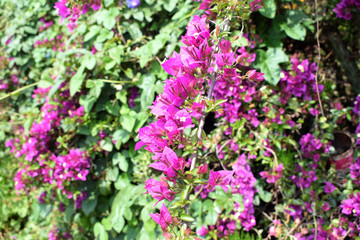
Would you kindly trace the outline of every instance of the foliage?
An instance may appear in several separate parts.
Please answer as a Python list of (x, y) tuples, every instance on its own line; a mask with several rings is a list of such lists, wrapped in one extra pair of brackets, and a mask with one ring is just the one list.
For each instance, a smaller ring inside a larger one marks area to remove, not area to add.
[[(100, 1), (95, 0), (21, 1), (0, 0), (1, 11), (0, 100), (1, 111), (0, 116), (0, 237), (6, 239), (194, 239), (259, 239), (275, 237), (281, 239), (342, 239), (346, 236), (356, 238), (359, 234), (359, 225), (360, 97), (349, 88), (342, 89), (330, 73), (334, 67), (342, 77), (342, 69), (328, 62), (328, 43), (322, 39), (321, 49), (316, 48), (316, 6), (302, 1), (272, 0), (235, 1), (205, 0), (199, 3), (188, 0)], [(351, 22), (356, 20), (355, 9), (349, 11), (347, 5), (358, 6), (356, 1), (326, 2), (319, 1), (320, 7), (327, 13), (320, 17), (326, 27), (336, 26), (343, 34), (358, 64), (358, 48), (356, 27), (351, 28)], [(339, 152), (333, 134), (343, 129), (352, 134), (353, 155), (346, 170), (339, 170), (329, 159)], [(322, 61), (315, 57), (319, 50)], [(348, 98), (342, 97), (342, 91), (346, 92)]]

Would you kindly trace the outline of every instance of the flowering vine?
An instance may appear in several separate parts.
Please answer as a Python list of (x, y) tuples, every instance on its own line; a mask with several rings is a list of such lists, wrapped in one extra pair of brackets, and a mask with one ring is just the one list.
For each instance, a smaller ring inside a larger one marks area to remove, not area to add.
[[(186, 223), (193, 220), (189, 213), (190, 195), (193, 190), (199, 188), (203, 191), (210, 192), (215, 190), (215, 186), (219, 186), (227, 193), (229, 184), (234, 190), (251, 198), (252, 194), (246, 194), (247, 189), (252, 189), (254, 185), (241, 178), (232, 178), (235, 171), (249, 170), (246, 160), (242, 159), (238, 167), (234, 167), (234, 171), (224, 170), (216, 171), (210, 170), (208, 179), (204, 179), (208, 170), (205, 164), (197, 167), (197, 160), (202, 141), (207, 136), (203, 130), (206, 114), (211, 111), (216, 111), (222, 117), (223, 110), (219, 105), (229, 100), (230, 96), (222, 95), (218, 89), (220, 85), (223, 89), (228, 84), (238, 89), (243, 87), (241, 80), (249, 81), (250, 86), (263, 79), (261, 74), (252, 69), (246, 75), (242, 75), (239, 67), (244, 58), (244, 50), (240, 51), (238, 56), (233, 52), (231, 43), (223, 32), (229, 31), (230, 19), (224, 16), (223, 22), (210, 31), (210, 23), (208, 15), (194, 16), (187, 26), (187, 33), (181, 38), (185, 46), (180, 47), (180, 53), (174, 52), (171, 58), (166, 61), (162, 65), (165, 71), (172, 76), (165, 84), (163, 93), (158, 96), (151, 107), (151, 113), (155, 115), (154, 122), (139, 130), (139, 141), (136, 145), (135, 150), (145, 146), (145, 149), (154, 154), (152, 158), (154, 162), (148, 166), (164, 173), (160, 180), (150, 179), (146, 181), (145, 188), (157, 202), (164, 200), (173, 201), (176, 195), (181, 194), (181, 201), (170, 207), (175, 217), (171, 218), (170, 213), (163, 203), (159, 214), (151, 216), (161, 227), (167, 240), (183, 234), (190, 238), (191, 230)], [(247, 214), (253, 215), (250, 204), (246, 210), (240, 213), (239, 217), (243, 219), (244, 229), (248, 229), (255, 224), (254, 218), (248, 219)], [(204, 1), (199, 8), (206, 9), (216, 2)], [(182, 154), (188, 151), (193, 155), (187, 162)], [(252, 199), (248, 199), (248, 203), (252, 204)], [(176, 226), (181, 228), (181, 231), (176, 230)], [(232, 99), (237, 99), (236, 94)], [(225, 4), (223, 1), (217, 4)], [(235, 40), (240, 36), (236, 36), (233, 40)], [(216, 96), (214, 101), (212, 96)], [(245, 223), (246, 218), (249, 222)]]

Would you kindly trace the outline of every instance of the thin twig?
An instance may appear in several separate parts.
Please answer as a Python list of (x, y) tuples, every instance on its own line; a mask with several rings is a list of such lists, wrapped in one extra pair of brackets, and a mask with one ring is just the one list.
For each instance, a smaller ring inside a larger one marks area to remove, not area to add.
[(318, 83), (318, 74), (321, 58), (321, 52), (319, 37), (320, 32), (319, 28), (318, 11), (318, 5), (317, 0), (315, 0), (315, 7), (316, 23), (317, 31), (316, 35), (317, 41), (317, 48), (318, 54), (317, 65), (317, 69), (315, 75), (316, 91), (319, 103), (320, 109), (323, 118), (324, 117), (325, 117), (323, 108), (321, 99), (320, 94)]
[(34, 82), (36, 83), (33, 83), (29, 85), (25, 86), (14, 91), (7, 94), (0, 98), (0, 101), (5, 99), (22, 91), (26, 89), (34, 86), (40, 83), (38, 82)]
[(219, 152), (223, 150), (222, 149), (233, 139), (229, 139), (225, 141), (222, 146), (221, 146), (218, 150), (216, 146), (216, 155), (220, 163), (220, 164), (224, 170), (227, 170), (227, 168), (226, 168), (221, 160), (218, 155), (219, 155)]
[[(304, 217), (303, 220), (299, 221), (301, 222), (296, 223), (294, 227), (292, 227), (285, 237), (281, 238), (284, 239), (288, 239), (288, 238), (300, 225), (305, 219)], [(315, 237), (314, 239), (316, 239)]]

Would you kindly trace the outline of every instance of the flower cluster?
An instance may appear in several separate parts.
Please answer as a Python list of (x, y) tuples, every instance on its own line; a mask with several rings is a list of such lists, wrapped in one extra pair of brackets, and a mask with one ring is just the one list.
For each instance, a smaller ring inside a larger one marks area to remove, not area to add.
[[(90, 165), (90, 159), (85, 151), (77, 149), (70, 149), (66, 155), (55, 155), (52, 150), (60, 145), (56, 140), (56, 132), (61, 131), (60, 124), (66, 118), (73, 118), (75, 122), (81, 122), (79, 117), (83, 116), (84, 112), (83, 106), (79, 106), (76, 100), (65, 100), (70, 98), (69, 91), (65, 87), (65, 83), (60, 87), (63, 89), (58, 98), (51, 101), (47, 99), (41, 109), (41, 120), (38, 122), (34, 122), (25, 137), (25, 143), (20, 144), (20, 139), (11, 139), (6, 143), (6, 147), (10, 147), (12, 152), (16, 158), (23, 156), (30, 163), (22, 167), (16, 174), (14, 180), (16, 190), (30, 190), (26, 187), (35, 182), (42, 182), (46, 184), (54, 185), (64, 193), (69, 198), (73, 198), (73, 193), (68, 188), (70, 182), (75, 181), (85, 181), (89, 171)], [(33, 94), (42, 94), (50, 89), (35, 90)]]
[(39, 32), (41, 32), (49, 28), (53, 25), (53, 21), (52, 20), (46, 21), (44, 17), (41, 17), (40, 20), (44, 25), (41, 25), (39, 28)]
[(360, 10), (360, 1), (358, 0), (342, 0), (341, 2), (337, 4), (336, 8), (335, 8), (332, 10), (336, 13), (336, 17), (346, 19), (344, 20), (349, 20), (353, 17), (352, 16), (351, 10), (356, 8), (359, 12)]
[(73, 29), (77, 27), (76, 23), (81, 14), (82, 15), (83, 15), (87, 13), (90, 7), (95, 11), (96, 11), (100, 8), (101, 4), (101, 0), (91, 0), (83, 1), (85, 2), (81, 5), (71, 1), (72, 0), (58, 0), (60, 1), (56, 2), (54, 7), (59, 10), (58, 11), (59, 15), (61, 16), (60, 23), (61, 24), (66, 19), (68, 19), (68, 28), (72, 33)]
[[(302, 156), (308, 159), (311, 159), (311, 163), (305, 167), (296, 163), (295, 173), (296, 171), (297, 176), (294, 175), (289, 178), (301, 189), (305, 188), (309, 188), (313, 182), (317, 180), (316, 171), (318, 167), (318, 163), (320, 159), (320, 152), (327, 153), (328, 151), (328, 146), (311, 134), (307, 133), (301, 137), (299, 143), (301, 147)], [(312, 170), (305, 170), (309, 168)]]
[[(183, 174), (186, 163), (184, 159), (177, 156), (173, 149), (186, 147), (189, 143), (189, 137), (184, 133), (185, 129), (194, 127), (193, 120), (200, 122), (204, 109), (208, 107), (208, 100), (200, 98), (197, 102), (193, 100), (207, 89), (202, 84), (207, 83), (211, 86), (218, 86), (230, 83), (240, 90), (243, 78), (233, 66), (237, 66), (235, 55), (231, 48), (231, 42), (221, 38), (217, 46), (219, 50), (215, 51), (215, 46), (211, 39), (206, 17), (195, 16), (188, 25), (186, 35), (181, 38), (185, 46), (181, 47), (179, 54), (174, 52), (172, 57), (163, 64), (164, 70), (174, 77), (166, 81), (163, 94), (159, 95), (151, 108), (156, 120), (150, 125), (139, 130), (140, 141), (136, 144), (136, 150), (142, 147), (154, 154), (153, 160), (157, 161), (148, 166), (161, 171), (167, 176), (160, 181), (149, 179), (146, 183), (146, 189), (158, 201), (165, 199), (172, 201), (176, 192), (170, 189), (176, 189), (176, 179), (183, 178)], [(210, 170), (208, 182), (202, 187), (207, 193), (214, 190), (216, 186), (221, 186), (226, 193), (234, 172), (225, 170), (219, 171)], [(249, 225), (246, 220), (253, 224), (254, 219), (249, 219), (249, 212), (244, 212), (240, 214), (245, 226)], [(246, 78), (262, 78), (261, 74), (252, 71)], [(199, 169), (198, 174), (202, 174), (203, 170)], [(168, 184), (165, 180), (170, 181), (172, 185)], [(210, 80), (206, 75), (211, 74)], [(216, 96), (221, 96), (218, 91)], [(252, 204), (251, 198), (248, 203)], [(237, 95), (233, 99), (241, 96)]]
[(234, 177), (231, 183), (232, 194), (239, 194), (243, 196), (243, 211), (240, 211), (240, 203), (235, 203), (235, 216), (239, 219), (241, 224), (247, 232), (256, 225), (256, 222), (254, 214), (255, 212), (253, 202), (256, 191), (255, 184), (256, 180), (252, 173), (249, 165), (246, 160), (245, 154), (242, 154), (238, 159), (238, 161), (233, 165), (233, 169), (235, 173)]
[(360, 96), (358, 96), (355, 98), (353, 110), (354, 114), (360, 117)]
[(282, 163), (277, 166), (273, 168), (271, 172), (265, 171), (263, 171), (259, 173), (262, 178), (266, 179), (267, 183), (275, 183), (281, 178), (282, 178), (283, 165)]
[[(292, 65), (292, 69), (289, 71), (283, 71), (279, 84), (281, 88), (282, 102), (285, 103), (291, 96), (291, 94), (296, 97), (301, 98), (307, 101), (314, 99), (317, 90), (315, 77), (315, 73), (317, 69), (316, 63), (311, 64), (307, 58), (301, 62), (296, 58), (291, 59)], [(318, 84), (319, 92), (323, 91), (324, 85)]]
[(5, 90), (9, 89), (10, 86), (17, 86), (19, 84), (19, 80), (17, 76), (16, 75), (12, 75), (11, 74), (10, 79), (0, 79), (0, 90)]
[[(257, 94), (256, 87), (258, 83), (264, 80), (263, 73), (260, 73), (255, 70), (249, 70), (243, 77), (236, 68), (225, 68), (223, 77), (219, 79), (214, 89), (214, 96), (215, 100), (228, 100), (220, 105), (224, 110), (220, 112), (216, 112), (216, 117), (223, 116), (227, 122), (232, 123), (236, 122), (238, 119), (245, 118), (256, 128), (259, 124), (257, 109), (246, 110), (243, 104), (250, 104), (252, 100), (256, 101), (258, 97)], [(238, 51), (236, 58), (229, 59), (229, 63), (236, 65), (239, 68), (250, 64), (255, 61), (256, 55), (255, 53), (249, 53), (247, 48), (243, 45)]]
[(65, 51), (65, 44), (62, 38), (62, 35), (57, 35), (59, 36), (55, 37), (52, 39), (45, 38), (44, 40), (37, 40), (34, 45), (35, 48), (39, 47), (43, 47), (52, 48), (53, 51), (59, 51), (61, 52)]
[[(263, 80), (263, 74), (249, 69), (245, 76), (241, 74), (242, 68), (255, 60), (255, 54), (251, 54), (243, 47), (237, 52), (233, 51), (231, 42), (223, 38), (219, 38), (220, 26), (216, 27), (214, 32), (210, 33), (207, 17), (203, 16), (194, 16), (187, 26), (187, 33), (181, 38), (185, 46), (180, 47), (180, 53), (176, 52), (162, 65), (165, 71), (174, 77), (166, 80), (163, 93), (158, 96), (151, 107), (151, 113), (156, 116), (155, 121), (147, 126), (140, 129), (139, 134), (140, 141), (135, 145), (135, 151), (145, 145), (145, 149), (154, 154), (153, 158), (154, 162), (148, 166), (163, 172), (164, 176), (158, 181), (154, 179), (146, 180), (145, 187), (148, 193), (158, 202), (164, 199), (173, 201), (176, 194), (181, 192), (184, 187), (179, 184), (183, 181), (192, 182), (192, 187), (202, 198), (206, 198), (209, 192), (214, 191), (216, 186), (220, 186), (226, 193), (229, 189), (228, 185), (232, 186), (234, 193), (244, 195), (245, 210), (237, 212), (236, 216), (247, 231), (255, 225), (253, 204), (255, 179), (250, 171), (250, 167), (242, 156), (233, 171), (223, 170), (218, 171), (210, 170), (208, 181), (195, 184), (193, 179), (204, 177), (207, 172), (207, 165), (202, 165), (192, 176), (184, 174), (186, 167), (194, 168), (195, 159), (190, 159), (188, 165), (185, 159), (177, 155), (178, 149), (192, 150), (200, 146), (201, 131), (206, 109), (217, 109), (217, 116), (224, 116), (230, 124), (243, 117), (247, 119), (256, 127), (259, 123), (255, 110), (247, 113), (240, 109), (242, 103), (255, 99), (256, 92), (255, 88), (259, 82)], [(154, 220), (161, 225), (165, 236), (171, 221), (160, 221), (162, 215), (161, 211)], [(199, 129), (195, 129), (196, 140), (192, 141), (186, 129), (195, 127), (199, 122)], [(203, 1), (200, 9), (208, 9), (213, 1)], [(220, 105), (225, 111), (213, 105), (212, 95), (216, 101), (225, 102)], [(234, 143), (230, 144), (230, 149), (237, 152), (238, 146)], [(233, 179), (233, 173), (239, 171), (237, 178)], [(235, 207), (236, 212), (240, 209), (240, 202)], [(218, 157), (222, 156), (221, 149)], [(166, 211), (162, 207), (164, 215)], [(207, 98), (203, 97), (207, 93)]]
[(358, 186), (360, 186), (360, 157), (358, 158), (357, 158), (356, 162), (353, 163), (350, 167), (350, 174), (354, 184)]
[(348, 215), (353, 215), (357, 217), (360, 217), (360, 194), (358, 193), (352, 193), (354, 194), (350, 194), (348, 199), (343, 200), (341, 205), (340, 205), (342, 213)]

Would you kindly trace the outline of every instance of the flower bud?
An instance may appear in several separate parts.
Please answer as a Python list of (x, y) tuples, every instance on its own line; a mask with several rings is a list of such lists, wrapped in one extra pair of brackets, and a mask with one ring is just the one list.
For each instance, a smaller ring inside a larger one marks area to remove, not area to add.
[(220, 30), (220, 26), (218, 25), (217, 24), (215, 32), (215, 36), (219, 36)]
[(185, 231), (185, 235), (188, 236), (189, 236), (191, 232), (191, 228), (187, 228)]
[(179, 223), (179, 221), (177, 217), (175, 217), (177, 216), (173, 217), (172, 221), (173, 225), (177, 226)]

